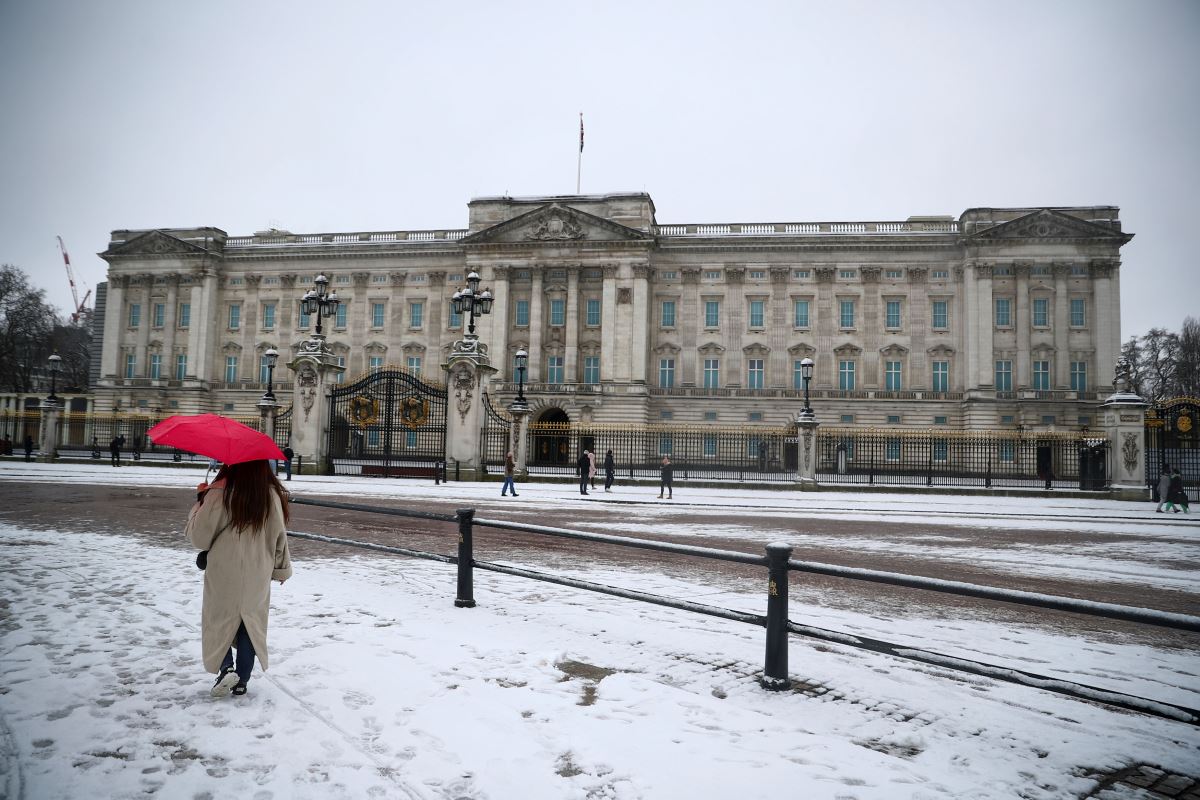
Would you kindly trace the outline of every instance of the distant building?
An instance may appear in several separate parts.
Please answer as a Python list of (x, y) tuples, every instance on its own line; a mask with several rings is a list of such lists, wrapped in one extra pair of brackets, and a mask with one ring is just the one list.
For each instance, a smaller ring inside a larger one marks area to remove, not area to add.
[(284, 365), (312, 329), (313, 320), (299, 313), (298, 300), (322, 272), (343, 301), (338, 317), (324, 321), (330, 344), (347, 369), (346, 381), (372, 368), (395, 364), (434, 379), (465, 322), (451, 310), (450, 295), (476, 270), (496, 297), (493, 313), (476, 324), (498, 370), (489, 394), (498, 406), (516, 394), (513, 354), (522, 347), (530, 353), (526, 388), (537, 420), (786, 424), (799, 409), (803, 394), (798, 362), (814, 358), (813, 404), (822, 423), (980, 428), (1012, 426), (1073, 428), (1091, 424), (1098, 399), (1111, 390), (1120, 343), (1120, 248), (1129, 241), (1115, 207), (970, 209), (958, 217), (916, 217), (894, 222), (659, 224), (648, 194), (472, 199), (466, 229), (301, 234), (272, 230), (235, 238), (216, 228), (116, 230), (103, 257), (109, 263), (108, 284), (97, 306), (103, 322), (103, 349), (96, 386), (97, 408), (251, 413), (267, 378), (262, 353), (273, 346), (281, 353), (275, 389), (286, 406), (292, 374)]

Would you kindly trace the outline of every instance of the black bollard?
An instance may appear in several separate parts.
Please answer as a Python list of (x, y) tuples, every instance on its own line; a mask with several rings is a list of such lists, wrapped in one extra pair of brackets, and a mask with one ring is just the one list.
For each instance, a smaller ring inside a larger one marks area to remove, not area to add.
[(457, 509), (456, 514), (459, 526), (459, 535), (457, 568), (457, 595), (454, 605), (460, 608), (465, 607), (470, 608), (476, 605), (473, 595), (473, 523), (474, 509)]
[(788, 579), (789, 573), (787, 563), (793, 550), (792, 546), (782, 543), (771, 543), (766, 546), (768, 565), (769, 592), (767, 606), (766, 643), (764, 674), (760, 685), (771, 691), (782, 691), (790, 689), (791, 683), (788, 677)]

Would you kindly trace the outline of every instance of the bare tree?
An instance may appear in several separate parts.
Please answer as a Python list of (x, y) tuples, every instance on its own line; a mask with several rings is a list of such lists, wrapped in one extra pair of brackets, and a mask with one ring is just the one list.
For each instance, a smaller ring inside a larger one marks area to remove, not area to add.
[(31, 285), (25, 272), (15, 265), (0, 265), (0, 389), (16, 392), (29, 392), (42, 387), (35, 386), (35, 377), (43, 374), (46, 360), (52, 351), (52, 335), (55, 325), (59, 322), (55, 309), (45, 302), (44, 290), (36, 289)]
[(1178, 343), (1174, 376), (1174, 394), (1178, 396), (1200, 397), (1200, 320), (1189, 316), (1184, 320), (1181, 332), (1178, 336)]
[(1121, 346), (1121, 357), (1128, 365), (1128, 390), (1145, 398), (1144, 388), (1146, 381), (1146, 369), (1144, 353), (1139, 336), (1132, 336)]

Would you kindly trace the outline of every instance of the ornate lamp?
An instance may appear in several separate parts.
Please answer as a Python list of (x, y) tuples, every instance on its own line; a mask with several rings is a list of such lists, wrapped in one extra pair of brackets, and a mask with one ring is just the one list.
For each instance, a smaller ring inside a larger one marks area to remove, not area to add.
[(331, 292), (328, 290), (329, 280), (324, 274), (319, 274), (314, 280), (314, 286), (305, 293), (300, 302), (301, 311), (305, 314), (316, 317), (315, 333), (318, 337), (322, 334), (321, 317), (330, 317), (336, 314), (340, 301), (335, 290)]
[(262, 398), (264, 402), (268, 401), (274, 403), (276, 399), (273, 390), (273, 372), (279, 357), (278, 351), (272, 347), (265, 351), (264, 356), (268, 372), (267, 388), (265, 393)]
[(528, 354), (523, 348), (517, 351), (515, 355), (516, 369), (518, 380), (518, 393), (516, 401), (524, 404), (526, 400), (523, 394), (523, 386), (527, 368)]
[(59, 399), (56, 395), (56, 378), (61, 369), (62, 358), (55, 351), (52, 355), (48, 357), (49, 367), (52, 382), (51, 387), (51, 392), (47, 400), (52, 403), (57, 403)]
[(810, 402), (810, 383), (813, 374), (814, 364), (813, 359), (805, 357), (800, 363), (801, 369), (801, 375), (804, 387), (804, 407), (801, 413), (801, 417), (805, 419), (812, 419), (814, 415)]

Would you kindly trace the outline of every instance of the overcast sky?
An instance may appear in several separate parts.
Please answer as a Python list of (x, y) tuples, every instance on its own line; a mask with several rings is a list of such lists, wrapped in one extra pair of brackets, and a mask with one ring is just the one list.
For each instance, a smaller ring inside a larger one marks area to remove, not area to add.
[(0, 0), (0, 262), (20, 265), (63, 311), (72, 305), (55, 235), (63, 236), (79, 277), (90, 289), (105, 277), (106, 264), (98, 258), (112, 229), (210, 225), (239, 236), (272, 226), (300, 232), (464, 228), (473, 196), (574, 193), (579, 111), (586, 115), (583, 192), (647, 191), (655, 201), (659, 223), (903, 220), (911, 215), (950, 214), (981, 206), (1117, 205), (1133, 242), (1122, 251), (1122, 338), (1158, 325), (1178, 330), (1185, 315), (1200, 316), (1200, 273), (1187, 240), (1196, 224), (1200, 177), (1200, 13), (1199, 2), (777, 2), (546, 2), (370, 3)]

